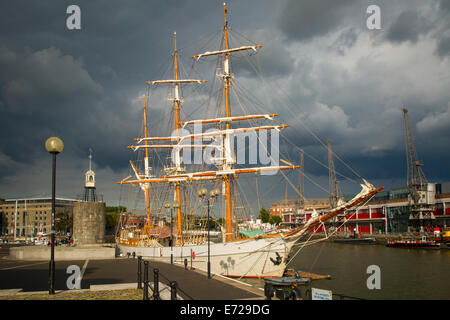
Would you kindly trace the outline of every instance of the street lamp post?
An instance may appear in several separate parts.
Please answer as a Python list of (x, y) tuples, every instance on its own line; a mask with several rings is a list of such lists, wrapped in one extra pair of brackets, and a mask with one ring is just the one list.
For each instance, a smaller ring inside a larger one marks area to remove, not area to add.
[(171, 264), (173, 264), (173, 208), (171, 208), (170, 211), (170, 235), (171, 253)]
[[(207, 203), (207, 228), (208, 248), (208, 252), (207, 269), (208, 279), (211, 279), (211, 274), (210, 253), (210, 200), (220, 194), (220, 192), (218, 189), (214, 189), (210, 191), (210, 197), (206, 199)], [(207, 193), (207, 189), (203, 188), (198, 191), (198, 196), (203, 199), (206, 195)]]
[(167, 203), (163, 206), (166, 208), (170, 208), (170, 237), (171, 255), (171, 264), (173, 264), (173, 208), (177, 208), (179, 207), (178, 203), (172, 203), (174, 204)]
[(49, 137), (45, 143), (45, 147), (48, 152), (52, 154), (52, 206), (51, 229), (51, 253), (49, 269), (49, 294), (54, 294), (55, 292), (54, 288), (55, 278), (55, 265), (54, 256), (55, 234), (55, 213), (56, 191), (55, 187), (56, 183), (56, 155), (63, 151), (64, 145), (61, 139), (54, 137)]

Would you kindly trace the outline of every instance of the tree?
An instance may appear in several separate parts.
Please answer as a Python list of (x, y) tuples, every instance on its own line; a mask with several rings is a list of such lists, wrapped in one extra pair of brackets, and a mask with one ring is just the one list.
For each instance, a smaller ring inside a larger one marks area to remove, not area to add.
[(275, 215), (271, 215), (273, 216), (270, 216), (269, 221), (270, 224), (278, 224), (282, 222), (282, 221), (281, 217)]
[(57, 232), (61, 232), (65, 233), (72, 228), (72, 222), (73, 220), (69, 214), (64, 212), (57, 212), (55, 215), (55, 228)]
[(260, 213), (258, 217), (263, 223), (265, 223), (269, 222), (270, 217), (270, 213), (267, 209), (263, 207), (263, 208), (260, 209)]
[(126, 207), (121, 206), (117, 207), (112, 206), (110, 207), (106, 207), (105, 213), (106, 225), (106, 229), (112, 229), (116, 227), (119, 221), (119, 213), (124, 212), (126, 211)]
[(107, 206), (105, 211), (108, 212), (115, 212), (117, 213), (126, 212), (126, 207), (122, 206)]
[(210, 230), (214, 230), (218, 228), (219, 226), (219, 225), (215, 219), (214, 218), (210, 218), (209, 224), (209, 228)]

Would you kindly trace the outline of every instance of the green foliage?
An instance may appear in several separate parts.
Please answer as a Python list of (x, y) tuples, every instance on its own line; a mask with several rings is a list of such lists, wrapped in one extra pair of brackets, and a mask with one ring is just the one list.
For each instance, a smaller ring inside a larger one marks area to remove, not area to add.
[(271, 224), (278, 224), (282, 222), (282, 221), (281, 217), (273, 215), (271, 217), (270, 215), (269, 222)]
[(263, 208), (260, 209), (260, 213), (258, 217), (258, 219), (261, 219), (262, 223), (266, 223), (269, 222), (270, 217), (270, 213), (267, 209), (263, 207)]
[(55, 215), (55, 228), (57, 232), (60, 232), (64, 233), (72, 229), (73, 225), (73, 221), (72, 216), (64, 212), (57, 212)]
[(218, 228), (219, 228), (219, 224), (212, 218), (210, 218), (209, 224), (209, 228), (210, 230), (214, 230)]
[(261, 219), (262, 223), (278, 224), (282, 222), (282, 221), (281, 217), (274, 215), (270, 215), (270, 213), (265, 207), (261, 208), (260, 213), (258, 217), (258, 219)]
[[(184, 217), (185, 223), (194, 227), (195, 228), (207, 229), (208, 225), (207, 224), (207, 217), (201, 217), (189, 215)], [(219, 223), (217, 222), (221, 219), (216, 220), (212, 217), (210, 217), (209, 224), (209, 226), (210, 230), (214, 230), (219, 227)], [(223, 222), (223, 220), (225, 219), (221, 218)], [(169, 220), (169, 224), (170, 226), (170, 222)]]
[(126, 207), (122, 206), (107, 206), (105, 211), (108, 212), (113, 212), (117, 213), (126, 212)]
[(68, 218), (68, 223), (67, 228), (68, 228), (70, 233), (73, 234), (73, 214), (70, 214)]
[(126, 212), (126, 207), (121, 206), (117, 207), (112, 206), (110, 207), (106, 207), (105, 213), (106, 223), (106, 229), (112, 229), (116, 227), (119, 221), (119, 213), (124, 212)]

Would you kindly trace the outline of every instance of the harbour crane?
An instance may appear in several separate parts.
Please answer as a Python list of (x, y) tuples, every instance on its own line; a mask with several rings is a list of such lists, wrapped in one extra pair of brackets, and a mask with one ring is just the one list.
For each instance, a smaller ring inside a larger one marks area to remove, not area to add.
[(404, 130), (406, 151), (407, 169), (407, 186), (409, 195), (408, 199), (411, 212), (410, 218), (415, 219), (419, 219), (420, 231), (422, 234), (424, 230), (423, 225), (423, 220), (426, 218), (433, 218), (432, 214), (434, 202), (434, 198), (428, 189), (429, 185), (421, 167), (423, 165), (418, 159), (412, 131), (408, 119), (408, 109), (403, 109)]
[(339, 200), (343, 198), (342, 197), (338, 182), (338, 180), (336, 176), (336, 171), (334, 166), (333, 153), (330, 140), (328, 140), (328, 157), (329, 179), (329, 197), (330, 207), (334, 209), (337, 205), (338, 207)]

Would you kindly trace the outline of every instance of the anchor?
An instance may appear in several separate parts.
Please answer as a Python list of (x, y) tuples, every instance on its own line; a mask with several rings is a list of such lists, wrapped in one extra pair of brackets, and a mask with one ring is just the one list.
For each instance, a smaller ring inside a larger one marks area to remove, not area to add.
[(275, 252), (277, 256), (276, 259), (270, 258), (270, 259), (274, 265), (280, 265), (282, 261), (282, 259), (278, 252)]

